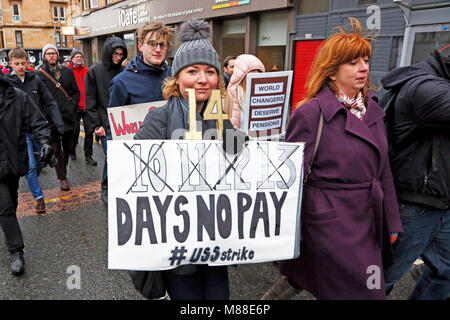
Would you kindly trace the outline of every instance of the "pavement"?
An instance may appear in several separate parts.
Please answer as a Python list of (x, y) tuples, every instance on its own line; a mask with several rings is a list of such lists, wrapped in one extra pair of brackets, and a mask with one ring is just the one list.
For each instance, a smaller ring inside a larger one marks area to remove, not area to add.
[[(25, 243), (25, 273), (19, 277), (11, 275), (9, 267), (10, 263), (9, 254), (6, 249), (3, 233), (0, 231), (0, 300), (144, 300), (140, 293), (135, 290), (126, 271), (111, 270), (107, 269), (107, 209), (100, 198), (100, 182), (104, 159), (103, 151), (98, 143), (94, 143), (94, 157), (98, 162), (97, 166), (85, 165), (82, 147), (84, 140), (81, 136), (76, 150), (77, 160), (69, 159), (68, 180), (72, 189), (68, 192), (60, 191), (59, 184), (54, 169), (48, 167), (43, 169), (40, 180), (45, 196), (47, 211), (45, 215), (37, 215), (34, 211), (35, 202), (31, 195), (25, 178), (21, 178), (19, 186), (19, 198), (18, 217)], [(229, 266), (231, 300), (258, 300), (275, 281), (279, 275), (277, 267), (272, 261), (267, 263), (233, 266)], [(408, 272), (396, 286), (388, 299), (395, 300), (406, 300), (414, 285), (414, 281)], [(304, 292), (293, 298), (297, 300), (314, 300), (310, 294)]]

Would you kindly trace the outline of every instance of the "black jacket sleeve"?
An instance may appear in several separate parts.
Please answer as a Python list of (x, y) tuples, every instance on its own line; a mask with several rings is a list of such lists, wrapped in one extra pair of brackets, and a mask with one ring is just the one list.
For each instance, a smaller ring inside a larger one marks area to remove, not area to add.
[(50, 138), (50, 128), (48, 123), (43, 113), (39, 109), (32, 99), (29, 98), (28, 95), (24, 94), (24, 98), (23, 100), (25, 112), (25, 121), (27, 129), (27, 132), (32, 132), (34, 136), (40, 145), (49, 144)]
[(86, 107), (87, 113), (91, 121), (91, 128), (92, 132), (96, 128), (102, 126), (101, 118), (99, 114), (97, 100), (96, 102), (97, 93), (97, 89), (94, 69), (90, 68), (87, 73), (85, 78), (86, 98)]
[(73, 70), (67, 67), (68, 71), (67, 70), (68, 78), (68, 89), (70, 90), (69, 94), (71, 98), (71, 102), (73, 106), (75, 113), (78, 109), (80, 100), (80, 93), (76, 80)]
[(450, 85), (447, 79), (437, 77), (430, 79), (418, 79), (410, 83), (407, 89), (407, 96), (411, 97), (409, 100), (417, 122), (419, 126), (437, 129), (450, 130)]
[(36, 77), (39, 84), (39, 89), (40, 101), (42, 101), (44, 105), (42, 106), (49, 111), (50, 116), (57, 129), (60, 134), (64, 134), (64, 123), (60, 111), (56, 102), (44, 84), (40, 79)]

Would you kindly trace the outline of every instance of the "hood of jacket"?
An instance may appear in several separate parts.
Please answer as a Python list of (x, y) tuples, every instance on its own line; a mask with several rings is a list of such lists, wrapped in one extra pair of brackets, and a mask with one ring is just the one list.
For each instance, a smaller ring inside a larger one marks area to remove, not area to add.
[[(9, 101), (14, 101), (15, 97), (15, 92), (13, 87), (9, 80), (4, 76), (0, 76), (0, 107), (4, 106), (4, 102), (6, 101), (11, 102)], [(2, 109), (1, 111), (0, 109), (0, 115), (1, 113)]]
[(407, 66), (398, 68), (394, 70), (389, 73), (381, 80), (384, 88), (389, 89), (404, 85), (408, 81), (414, 78), (425, 75), (433, 75), (450, 80), (450, 59), (442, 57), (436, 49), (429, 57), (422, 61), (411, 66)]
[[(122, 63), (127, 57), (127, 48), (125, 42), (121, 38), (115, 37), (114, 36), (106, 39), (103, 49), (102, 61), (106, 68), (109, 69), (116, 68), (120, 68), (120, 67)], [(119, 47), (123, 50), (123, 54), (122, 59), (119, 64), (115, 65), (113, 63), (112, 59), (112, 55), (114, 51), (114, 50)]]
[(165, 60), (160, 66), (153, 66), (146, 64), (143, 60), (143, 59), (142, 55), (138, 55), (132, 59), (125, 69), (125, 71), (130, 71), (140, 73), (151, 72), (160, 72), (166, 70), (168, 66), (168, 64)]
[(228, 90), (232, 96), (234, 101), (237, 102), (238, 100), (238, 86), (250, 71), (259, 70), (262, 72), (265, 72), (265, 68), (262, 62), (256, 57), (252, 55), (247, 54), (239, 55), (235, 61), (234, 69), (228, 86)]

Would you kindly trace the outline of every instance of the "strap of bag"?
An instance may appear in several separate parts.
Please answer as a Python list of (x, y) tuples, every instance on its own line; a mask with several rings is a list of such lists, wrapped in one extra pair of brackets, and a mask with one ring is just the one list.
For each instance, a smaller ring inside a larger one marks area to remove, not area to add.
[(49, 79), (50, 80), (55, 84), (56, 88), (59, 88), (68, 99), (71, 100), (70, 96), (69, 95), (66, 91), (61, 84), (62, 83), (57, 82), (51, 75), (42, 68), (39, 70), (46, 75)]
[(317, 151), (320, 141), (322, 133), (323, 125), (323, 115), (320, 109), (320, 114), (318, 127), (315, 144), (314, 148), (313, 155), (311, 162), (308, 168), (308, 171), (304, 179), (304, 182), (302, 183), (306, 184), (308, 177), (311, 172), (312, 165), (314, 161)]

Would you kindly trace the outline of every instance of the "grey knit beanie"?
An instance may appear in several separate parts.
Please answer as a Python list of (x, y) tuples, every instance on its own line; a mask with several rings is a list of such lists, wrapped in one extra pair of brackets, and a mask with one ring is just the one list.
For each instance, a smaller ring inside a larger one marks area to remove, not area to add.
[(181, 25), (178, 37), (182, 43), (175, 54), (172, 66), (172, 76), (176, 76), (180, 70), (188, 66), (196, 64), (203, 64), (211, 66), (215, 68), (219, 75), (221, 66), (218, 58), (218, 54), (209, 41), (210, 31), (210, 27), (208, 23), (203, 20), (189, 20)]
[(42, 52), (42, 58), (44, 57), (47, 50), (50, 49), (54, 49), (58, 55), (59, 58), (59, 52), (56, 46), (52, 44), (47, 44), (43, 47)]
[(83, 55), (82, 51), (76, 48), (73, 48), (73, 50), (71, 52), (69, 61), (73, 61), (71, 60), (73, 59), (75, 55), (80, 54), (83, 56)]

